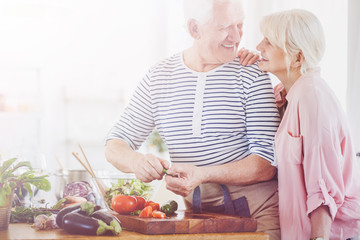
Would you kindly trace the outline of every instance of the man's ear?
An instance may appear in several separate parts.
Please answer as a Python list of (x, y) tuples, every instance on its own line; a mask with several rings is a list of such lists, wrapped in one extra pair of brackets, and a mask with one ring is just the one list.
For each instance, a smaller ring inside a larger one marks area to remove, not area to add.
[(197, 21), (194, 19), (189, 19), (187, 25), (188, 31), (193, 38), (195, 39), (199, 39), (200, 37), (199, 29), (199, 25), (198, 21)]
[(291, 66), (294, 68), (300, 68), (302, 65), (305, 59), (303, 54), (300, 50), (295, 56), (292, 62)]

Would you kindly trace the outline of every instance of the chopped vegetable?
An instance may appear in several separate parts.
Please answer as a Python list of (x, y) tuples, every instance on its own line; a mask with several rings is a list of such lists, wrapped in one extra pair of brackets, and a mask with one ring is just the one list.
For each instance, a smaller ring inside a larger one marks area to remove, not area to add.
[(163, 219), (166, 218), (166, 214), (165, 213), (160, 211), (154, 210), (152, 213), (152, 217), (157, 218)]
[(148, 218), (152, 217), (152, 213), (153, 211), (151, 206), (148, 206), (146, 207), (140, 212), (139, 217), (142, 218)]
[(155, 210), (159, 211), (160, 209), (160, 207), (159, 203), (156, 203), (152, 201), (146, 201), (144, 206), (147, 207), (147, 206), (151, 206), (153, 210)]

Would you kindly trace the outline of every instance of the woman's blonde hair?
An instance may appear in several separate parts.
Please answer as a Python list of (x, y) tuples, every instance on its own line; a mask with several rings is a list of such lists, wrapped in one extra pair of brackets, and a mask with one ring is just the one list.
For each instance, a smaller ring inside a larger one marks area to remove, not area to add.
[(268, 40), (272, 44), (282, 49), (287, 54), (288, 68), (289, 71), (291, 59), (295, 58), (300, 51), (304, 55), (304, 61), (300, 70), (301, 74), (305, 74), (308, 70), (317, 67), (323, 56), (325, 51), (325, 39), (323, 29), (320, 22), (316, 16), (307, 10), (297, 9), (284, 11), (266, 16), (261, 20), (260, 29), (262, 33)]

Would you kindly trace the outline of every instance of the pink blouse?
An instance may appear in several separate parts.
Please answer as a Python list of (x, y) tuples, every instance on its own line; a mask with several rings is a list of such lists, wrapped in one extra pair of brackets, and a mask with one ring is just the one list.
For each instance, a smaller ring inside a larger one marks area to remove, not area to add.
[[(299, 78), (291, 88), (286, 97), (288, 103), (281, 123), (275, 138), (275, 151), (278, 168), (279, 190), (279, 202), (280, 220), (282, 239), (310, 239), (311, 228), (309, 214), (321, 205), (328, 205), (333, 222), (330, 239), (346, 239), (360, 234), (360, 171), (353, 148), (345, 115), (335, 95), (320, 75), (320, 69), (314, 69)], [(282, 87), (278, 87), (276, 91), (281, 91)], [(277, 98), (283, 96), (276, 93)]]

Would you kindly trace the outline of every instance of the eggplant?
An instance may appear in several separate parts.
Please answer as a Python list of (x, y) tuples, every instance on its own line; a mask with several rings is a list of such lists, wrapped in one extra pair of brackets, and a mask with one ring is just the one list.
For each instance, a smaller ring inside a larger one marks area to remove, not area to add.
[(79, 213), (73, 212), (66, 214), (63, 219), (63, 229), (69, 233), (71, 234), (92, 235), (101, 235), (105, 234), (108, 230), (113, 231), (114, 227), (110, 226), (109, 226), (104, 222), (101, 220), (91, 217), (83, 215)]
[(107, 224), (108, 225), (113, 227), (112, 233), (114, 234), (112, 235), (119, 235), (122, 229), (121, 228), (120, 221), (110, 213), (106, 210), (102, 211), (104, 210), (100, 211), (96, 211), (92, 214), (90, 216), (97, 219), (101, 220)]
[(81, 205), (80, 203), (78, 204), (66, 207), (59, 211), (56, 218), (56, 223), (61, 229), (63, 225), (63, 219), (66, 214), (73, 212), (77, 212), (81, 210)]

